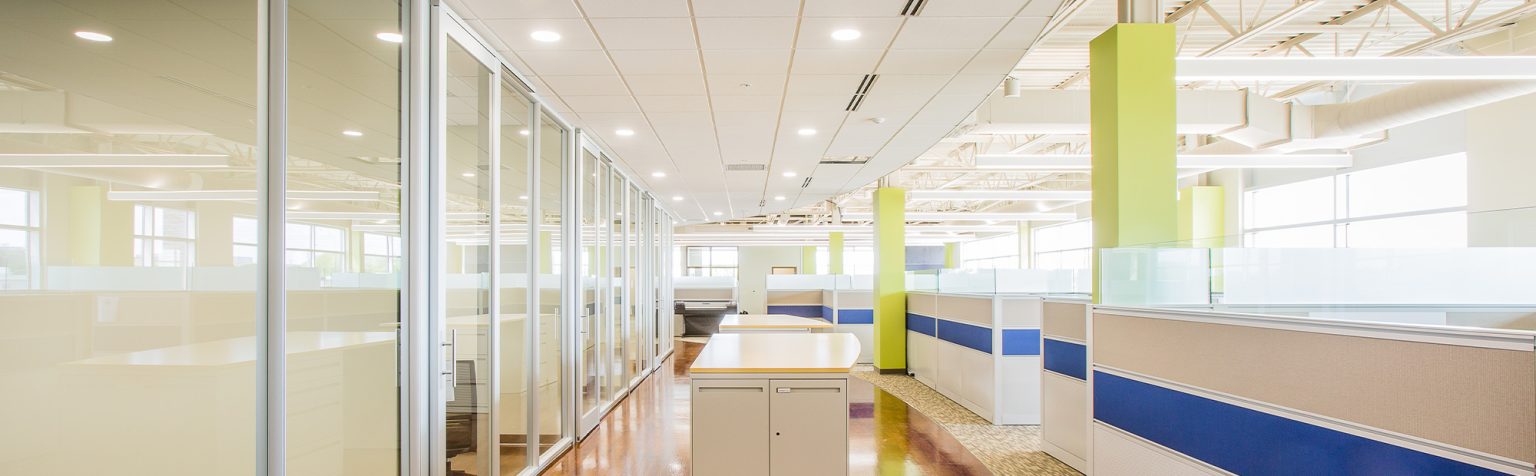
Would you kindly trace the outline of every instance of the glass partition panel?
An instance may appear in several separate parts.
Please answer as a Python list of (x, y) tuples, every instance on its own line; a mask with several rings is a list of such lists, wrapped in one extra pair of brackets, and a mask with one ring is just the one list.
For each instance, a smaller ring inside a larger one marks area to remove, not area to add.
[[(113, 2), (8, 1), (0, 18), (0, 123), (0, 151), (11, 163), (0, 170), (0, 351), (0, 474), (224, 475), (254, 475), (257, 435), (256, 406), (257, 250), (265, 243), (257, 229), (257, 157), (257, 1), (231, 0), (214, 3), (122, 0)], [(377, 105), (384, 125), (394, 121), (393, 100)], [(340, 130), (331, 127), (325, 139), (340, 147)], [(386, 83), (395, 77), (388, 64), (377, 64)], [(391, 433), (367, 444), (391, 445)], [(245, 200), (208, 200), (215, 193)], [(373, 316), (392, 320), (386, 308)]]
[(578, 318), (579, 346), (580, 406), (580, 411), (585, 427), (595, 423), (595, 413), (601, 408), (602, 375), (599, 356), (601, 309), (602, 277), (607, 274), (602, 271), (603, 248), (601, 244), (603, 239), (602, 196), (601, 164), (595, 153), (583, 147), (581, 159), (582, 180), (580, 201), (581, 213), (581, 294), (579, 302), (583, 305)]
[(608, 235), (605, 244), (608, 250), (605, 268), (609, 274), (605, 280), (608, 290), (605, 300), (605, 306), (608, 310), (606, 331), (610, 344), (602, 357), (609, 376), (609, 387), (605, 393), (605, 399), (610, 402), (616, 400), (629, 383), (624, 356), (625, 330), (627, 326), (625, 304), (626, 275), (624, 266), (626, 258), (624, 242), (627, 236), (623, 219), (627, 186), (623, 177), (615, 167), (609, 167), (608, 172), (606, 221), (608, 228)]
[(561, 260), (567, 242), (561, 230), (563, 223), (565, 160), (568, 138), (566, 129), (542, 115), (538, 130), (538, 177), (537, 183), (538, 210), (533, 214), (541, 220), (537, 228), (538, 250), (537, 256), (538, 270), (537, 288), (539, 292), (538, 307), (537, 412), (536, 435), (541, 453), (549, 451), (553, 443), (567, 436), (563, 403), (567, 397), (563, 386), (562, 357), (564, 348), (562, 319), (568, 318), (563, 306), (561, 287), (566, 270)]
[(1140, 306), (1207, 305), (1211, 303), (1210, 249), (1201, 248), (1116, 248), (1100, 250), (1100, 303), (1111, 305)]
[(528, 420), (530, 359), (528, 353), (531, 328), (529, 310), (531, 285), (529, 263), (531, 184), (530, 142), (532, 135), (530, 103), (518, 88), (503, 80), (500, 87), (498, 193), (500, 199), (498, 242), (499, 279), (498, 330), (499, 367), (495, 375), (498, 392), (497, 442), (500, 446), (500, 474), (516, 474), (528, 465)]
[(626, 206), (624, 216), (625, 228), (624, 279), (625, 313), (625, 356), (628, 374), (631, 379), (637, 378), (642, 370), (640, 356), (640, 332), (641, 326), (639, 308), (639, 286), (641, 282), (639, 270), (638, 249), (639, 242), (640, 200), (640, 192), (637, 186), (632, 185), (627, 188)]
[(443, 282), (446, 295), (444, 317), (451, 361), (452, 391), (447, 395), (445, 447), (450, 469), (474, 475), (490, 475), (495, 453), (483, 447), (492, 440), (490, 376), (490, 276), (493, 271), (489, 245), (491, 212), (489, 205), (497, 196), (491, 185), (493, 131), (489, 128), (494, 106), (491, 100), (493, 84), (492, 72), (464, 47), (451, 40), (446, 45), (446, 85), (444, 158), (447, 223)]
[[(399, 239), (402, 233), (400, 217), (400, 44), (377, 39), (376, 34), (399, 32), (400, 3), (392, 0), (289, 0), (289, 85), (289, 92), (287, 232), (287, 472), (293, 475), (378, 475), (398, 472), (398, 401), (395, 333), (400, 321)], [(359, 157), (379, 158), (360, 162)]]

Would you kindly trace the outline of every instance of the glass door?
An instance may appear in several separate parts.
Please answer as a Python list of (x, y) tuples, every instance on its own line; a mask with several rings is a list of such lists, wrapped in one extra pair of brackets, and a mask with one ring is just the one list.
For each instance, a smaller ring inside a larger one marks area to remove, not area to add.
[(444, 20), (446, 41), (440, 41), (438, 78), (441, 115), (437, 116), (439, 159), (434, 161), (439, 194), (436, 206), (434, 241), (441, 236), (441, 251), (435, 267), (440, 295), (433, 313), (442, 348), (441, 437), (437, 440), (445, 465), (449, 473), (485, 476), (495, 474), (496, 462), (491, 433), (493, 429), (491, 379), (493, 372), (492, 348), (495, 268), (492, 252), (494, 190), (492, 175), (496, 146), (492, 120), (495, 116), (497, 87), (495, 61), (467, 32)]
[(603, 405), (604, 372), (600, 352), (604, 327), (601, 322), (604, 269), (603, 224), (608, 220), (602, 219), (602, 200), (606, 175), (595, 146), (582, 139), (579, 164), (580, 265), (579, 308), (577, 315), (577, 391), (578, 395), (579, 433), (583, 435), (595, 427), (602, 415)]

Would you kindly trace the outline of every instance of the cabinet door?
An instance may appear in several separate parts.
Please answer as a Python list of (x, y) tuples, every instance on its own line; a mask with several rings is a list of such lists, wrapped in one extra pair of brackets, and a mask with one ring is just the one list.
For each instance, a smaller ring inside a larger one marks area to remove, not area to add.
[(848, 408), (846, 392), (847, 380), (835, 379), (819, 380), (773, 380), (771, 398), (772, 432), (771, 455), (772, 476), (846, 475), (848, 466), (847, 431)]
[(769, 476), (770, 456), (769, 380), (721, 380), (695, 379), (692, 383), (692, 450), (693, 474), (699, 476), (731, 475), (756, 476)]

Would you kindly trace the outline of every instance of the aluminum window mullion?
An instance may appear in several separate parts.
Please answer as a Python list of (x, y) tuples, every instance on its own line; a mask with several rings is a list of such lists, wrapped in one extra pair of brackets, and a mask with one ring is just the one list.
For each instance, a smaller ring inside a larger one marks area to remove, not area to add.
[(399, 454), (398, 475), (427, 475), (430, 471), (430, 411), (428, 389), (432, 381), (428, 320), (430, 310), (428, 208), (428, 158), (430, 150), (431, 38), (431, 0), (411, 0), (402, 4), (401, 29), (405, 39), (401, 49), (401, 107), (400, 134), (402, 138), (401, 245), (399, 252), (402, 279), (399, 308), (401, 313), (398, 334), (399, 418)]
[(542, 240), (540, 227), (542, 223), (541, 194), (538, 188), (541, 165), (538, 159), (542, 133), (540, 107), (536, 102), (529, 101), (528, 121), (529, 139), (525, 157), (528, 162), (526, 190), (529, 198), (527, 206), (527, 243), (525, 247), (527, 286), (526, 308), (525, 355), (525, 405), (526, 418), (525, 457), (525, 468), (538, 466), (539, 456), (539, 429), (538, 416), (540, 371), (542, 367), (539, 363), (539, 337), (543, 325), (540, 299), (542, 292), (540, 277)]
[(283, 259), (273, 259), (274, 251), (280, 258), (285, 248), (284, 224), (286, 219), (285, 192), (286, 188), (287, 62), (287, 0), (265, 0), (258, 12), (258, 124), (257, 158), (266, 162), (258, 170), (258, 206), (262, 211), (258, 225), (259, 234), (267, 240), (258, 250), (258, 262), (265, 277), (258, 282), (257, 360), (258, 401), (257, 416), (257, 474), (269, 476), (285, 475), (286, 426), (285, 309), (285, 268)]

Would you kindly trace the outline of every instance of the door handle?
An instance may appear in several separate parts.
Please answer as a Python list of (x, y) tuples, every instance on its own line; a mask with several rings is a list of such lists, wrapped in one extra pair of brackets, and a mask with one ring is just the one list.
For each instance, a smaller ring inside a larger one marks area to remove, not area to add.
[(447, 377), (447, 381), (449, 388), (445, 400), (450, 402), (455, 400), (456, 395), (457, 373), (456, 347), (457, 341), (457, 329), (449, 329), (449, 340), (439, 344), (447, 350), (448, 357), (447, 362), (447, 369), (441, 372), (442, 375)]

